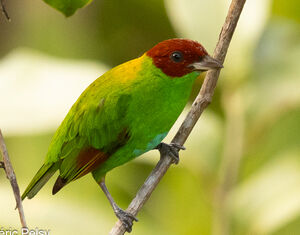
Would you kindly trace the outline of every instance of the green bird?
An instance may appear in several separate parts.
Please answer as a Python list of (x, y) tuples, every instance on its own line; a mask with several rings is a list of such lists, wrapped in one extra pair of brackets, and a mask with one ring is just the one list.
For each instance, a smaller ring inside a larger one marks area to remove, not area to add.
[(169, 39), (159, 43), (140, 57), (127, 62), (112, 69), (101, 76), (88, 86), (71, 108), (67, 115), (57, 130), (51, 142), (45, 161), (28, 186), (22, 196), (22, 200), (27, 197), (30, 199), (34, 197), (55, 172), (59, 170), (59, 175), (54, 185), (52, 195), (56, 193), (69, 183), (87, 174), (91, 173), (109, 200), (117, 217), (123, 222), (127, 231), (131, 231), (132, 221), (137, 219), (134, 216), (117, 206), (105, 185), (105, 176), (107, 172), (135, 158), (148, 151), (156, 148), (161, 151), (167, 149), (178, 162), (178, 150), (182, 147), (160, 143), (167, 134), (187, 103), (195, 80), (201, 72), (211, 69), (219, 69), (223, 67), (218, 61), (210, 57), (202, 45), (195, 41), (184, 39)]

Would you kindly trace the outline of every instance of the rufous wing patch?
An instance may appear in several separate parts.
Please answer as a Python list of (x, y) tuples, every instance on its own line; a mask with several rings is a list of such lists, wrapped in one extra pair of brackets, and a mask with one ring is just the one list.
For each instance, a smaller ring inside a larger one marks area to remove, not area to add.
[(80, 152), (77, 158), (76, 165), (77, 170), (78, 168), (78, 172), (75, 178), (73, 179), (77, 179), (85, 175), (94, 170), (102, 163), (106, 160), (107, 160), (110, 155), (106, 153), (92, 147), (90, 147), (85, 149)]
[(115, 152), (120, 148), (126, 144), (130, 137), (128, 129), (124, 128), (118, 135), (115, 141), (112, 142), (110, 147), (108, 151), (99, 150), (90, 146), (81, 150), (76, 159), (75, 164), (76, 164), (70, 175), (66, 178), (59, 176), (58, 177), (54, 185), (52, 192), (54, 194), (56, 193), (67, 184), (72, 181), (77, 179), (95, 170), (104, 162)]
[(78, 172), (75, 178), (73, 179), (77, 179), (85, 175), (94, 170), (98, 167), (105, 161), (116, 151), (121, 147), (126, 144), (130, 137), (129, 132), (127, 128), (124, 128), (119, 134), (116, 141), (112, 142), (111, 146), (110, 151), (105, 152), (95, 148), (91, 147), (85, 149), (80, 152), (77, 158), (76, 165), (77, 170), (78, 168)]
[(53, 196), (55, 194), (68, 183), (73, 180), (77, 179), (87, 174), (95, 169), (109, 157), (109, 155), (99, 150), (92, 147), (90, 147), (82, 150), (79, 154), (76, 161), (76, 165), (75, 172), (76, 172), (70, 179), (66, 179), (59, 176), (58, 177), (53, 187), (52, 192)]

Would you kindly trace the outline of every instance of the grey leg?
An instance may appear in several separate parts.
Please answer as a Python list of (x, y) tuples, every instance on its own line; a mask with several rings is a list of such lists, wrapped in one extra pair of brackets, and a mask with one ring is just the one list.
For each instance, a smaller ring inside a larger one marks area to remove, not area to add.
[(131, 232), (132, 230), (133, 221), (139, 221), (131, 214), (123, 210), (116, 204), (108, 190), (105, 184), (105, 177), (103, 177), (100, 182), (99, 184), (103, 192), (104, 192), (112, 207), (116, 216), (121, 220), (125, 227), (127, 232)]

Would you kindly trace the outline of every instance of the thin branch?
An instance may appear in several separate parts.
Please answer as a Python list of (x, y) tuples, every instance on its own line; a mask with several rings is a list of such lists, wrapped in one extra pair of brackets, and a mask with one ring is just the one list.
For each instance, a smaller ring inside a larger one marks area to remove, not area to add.
[(1, 130), (0, 131), (0, 151), (2, 155), (3, 159), (1, 166), (5, 171), (7, 177), (10, 182), (11, 185), (13, 190), (16, 202), (16, 207), (18, 210), (19, 211), (19, 215), (22, 227), (27, 227), (21, 198), (20, 196), (20, 192), (19, 187), (17, 183), (16, 176), (15, 174), (11, 163), (9, 157), (5, 143)]
[[(221, 70), (209, 70), (207, 73), (201, 89), (184, 121), (172, 141), (173, 144), (184, 145), (185, 142), (202, 113), (205, 108), (210, 104), (218, 79)], [(127, 209), (127, 211), (136, 216), (139, 211), (146, 202), (172, 163), (172, 158), (168, 155), (164, 155), (160, 160), (137, 193)], [(219, 36), (219, 40), (212, 56), (223, 63), (231, 40), (242, 10), (246, 0), (232, 0), (226, 19)], [(125, 233), (125, 229), (120, 219), (115, 225), (110, 232), (110, 235), (121, 235)]]
[(2, 12), (7, 20), (10, 21), (11, 21), (11, 20), (7, 12), (4, 4), (4, 0), (0, 0), (0, 3)]

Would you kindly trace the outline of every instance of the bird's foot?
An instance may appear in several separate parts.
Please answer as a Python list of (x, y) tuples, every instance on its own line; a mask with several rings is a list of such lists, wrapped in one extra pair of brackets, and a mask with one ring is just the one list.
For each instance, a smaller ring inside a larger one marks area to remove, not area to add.
[(5, 167), (4, 162), (0, 161), (0, 168), (3, 168), (5, 171)]
[(114, 211), (116, 215), (122, 222), (125, 227), (126, 230), (129, 234), (132, 230), (133, 221), (138, 221), (138, 219), (130, 213), (125, 211), (118, 207), (114, 210)]
[(163, 142), (162, 142), (155, 148), (158, 149), (160, 152), (161, 156), (165, 156), (163, 155), (167, 154), (172, 157), (173, 161), (173, 163), (178, 164), (179, 162), (179, 150), (185, 150), (185, 147), (178, 144), (173, 143), (169, 144), (167, 144)]

